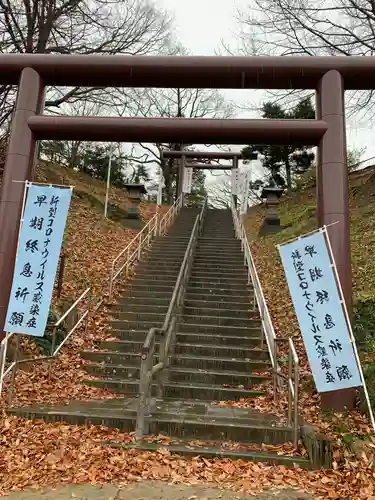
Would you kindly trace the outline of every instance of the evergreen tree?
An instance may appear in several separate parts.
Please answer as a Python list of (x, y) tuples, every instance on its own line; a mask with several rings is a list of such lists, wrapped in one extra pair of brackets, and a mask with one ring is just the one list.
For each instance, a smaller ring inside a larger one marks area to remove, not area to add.
[[(311, 151), (312, 145), (285, 146), (267, 145), (249, 145), (243, 149), (242, 153), (245, 160), (250, 160), (253, 154), (257, 153), (263, 156), (262, 164), (268, 175), (268, 183), (282, 188), (287, 187), (288, 191), (291, 191), (293, 186), (293, 180), (311, 168), (314, 161), (314, 153)], [(315, 119), (315, 112), (309, 97), (300, 101), (292, 110), (288, 111), (284, 110), (279, 103), (265, 102), (262, 107), (262, 117), (270, 119)]]
[(192, 186), (191, 193), (188, 195), (187, 206), (193, 206), (200, 205), (207, 196), (207, 191), (205, 186), (205, 182), (206, 176), (204, 170), (198, 169), (193, 169)]
[[(92, 149), (87, 149), (84, 157), (82, 166), (79, 169), (92, 177), (98, 179), (105, 181), (107, 178), (110, 154), (110, 148), (99, 145), (95, 145)], [(111, 168), (111, 175), (110, 180), (113, 185), (120, 187), (122, 187), (126, 182), (123, 165), (121, 159), (112, 157)]]
[(149, 172), (145, 164), (139, 164), (135, 166), (132, 166), (133, 170), (132, 174), (129, 180), (129, 183), (132, 183), (137, 184), (149, 182), (151, 180)]

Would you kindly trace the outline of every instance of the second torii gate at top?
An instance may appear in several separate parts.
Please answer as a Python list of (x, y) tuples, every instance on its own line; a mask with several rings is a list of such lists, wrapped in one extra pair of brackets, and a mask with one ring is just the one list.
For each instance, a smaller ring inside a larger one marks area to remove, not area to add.
[[(238, 167), (238, 163), (240, 159), (243, 159), (241, 152), (209, 151), (196, 151), (174, 150), (164, 151), (162, 153), (162, 161), (165, 159), (179, 159), (180, 163), (177, 192), (177, 197), (182, 193), (184, 173), (185, 168), (189, 168), (213, 170), (230, 170)], [(227, 160), (232, 162), (231, 165), (217, 165), (210, 163), (195, 163), (197, 162), (207, 160)], [(257, 155), (254, 154), (253, 160), (257, 159)]]

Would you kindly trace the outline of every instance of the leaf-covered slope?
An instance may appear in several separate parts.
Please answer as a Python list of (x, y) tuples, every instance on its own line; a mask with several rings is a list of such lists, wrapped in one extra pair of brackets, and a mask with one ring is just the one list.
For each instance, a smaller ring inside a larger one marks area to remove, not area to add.
[[(99, 293), (103, 286), (107, 283), (111, 262), (117, 255), (135, 236), (137, 231), (129, 228), (121, 223), (121, 218), (125, 215), (128, 205), (128, 200), (125, 191), (111, 186), (109, 201), (110, 205), (110, 218), (105, 219), (103, 215), (106, 188), (106, 184), (87, 175), (62, 166), (43, 163), (37, 168), (36, 180), (40, 182), (50, 182), (56, 184), (72, 185), (74, 189), (63, 246), (67, 254), (66, 267), (64, 277), (63, 297), (75, 298), (88, 286), (92, 286), (94, 294)], [(141, 214), (143, 219), (146, 223), (155, 214), (156, 208), (155, 204), (143, 202), (141, 206)]]
[[(275, 235), (260, 238), (257, 233), (265, 212), (263, 206), (259, 205), (251, 208), (248, 213), (245, 222), (249, 239), (252, 243), (253, 250), (265, 295), (277, 329), (284, 335), (294, 335), (299, 331), (276, 245), (308, 232), (317, 227), (315, 189), (308, 189), (290, 196), (286, 196), (281, 202), (278, 209), (282, 224), (288, 226), (285, 230)], [(357, 306), (361, 302), (375, 298), (375, 260), (373, 256), (375, 237), (374, 229), (375, 223), (375, 170), (371, 168), (350, 175), (350, 201), (351, 243), (353, 278), (353, 288), (354, 302)]]

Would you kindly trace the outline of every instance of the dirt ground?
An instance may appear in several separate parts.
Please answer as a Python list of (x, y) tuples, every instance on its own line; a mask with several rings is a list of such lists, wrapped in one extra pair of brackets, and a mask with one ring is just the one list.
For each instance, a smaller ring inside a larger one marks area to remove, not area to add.
[(100, 486), (86, 485), (70, 485), (58, 487), (56, 489), (36, 490), (29, 490), (21, 492), (14, 492), (7, 496), (0, 497), (0, 499), (15, 500), (130, 500), (255, 500), (315, 500), (311, 496), (291, 490), (277, 491), (272, 491), (256, 496), (244, 496), (234, 492), (206, 487), (199, 485), (192, 486), (172, 485), (161, 482), (141, 481), (141, 482), (120, 488), (109, 485)]

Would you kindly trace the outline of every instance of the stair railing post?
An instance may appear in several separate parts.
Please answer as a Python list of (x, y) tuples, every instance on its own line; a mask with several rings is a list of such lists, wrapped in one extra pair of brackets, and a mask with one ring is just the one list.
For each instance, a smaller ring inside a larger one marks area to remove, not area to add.
[(137, 441), (141, 440), (145, 434), (149, 433), (151, 406), (151, 401), (150, 403), (152, 381), (151, 374), (153, 363), (153, 359), (155, 347), (155, 335), (153, 335), (150, 344), (147, 349), (142, 352), (140, 371), (139, 394), (139, 398), (137, 411), (136, 424), (135, 437)]
[(277, 380), (278, 376), (277, 371), (277, 360), (278, 354), (277, 343), (276, 339), (275, 339), (273, 347), (273, 365), (272, 369), (273, 373), (273, 384), (274, 402), (277, 403), (278, 399), (278, 385)]

